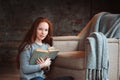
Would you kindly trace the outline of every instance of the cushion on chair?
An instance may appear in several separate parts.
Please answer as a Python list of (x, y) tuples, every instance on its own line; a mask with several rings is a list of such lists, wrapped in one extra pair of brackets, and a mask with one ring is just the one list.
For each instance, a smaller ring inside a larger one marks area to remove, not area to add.
[(79, 69), (83, 69), (85, 64), (85, 60), (84, 62), (85, 58), (84, 59), (85, 55), (83, 51), (72, 51), (70, 52), (60, 52), (55, 60), (53, 65), (59, 67), (70, 69), (77, 69), (75, 70)]

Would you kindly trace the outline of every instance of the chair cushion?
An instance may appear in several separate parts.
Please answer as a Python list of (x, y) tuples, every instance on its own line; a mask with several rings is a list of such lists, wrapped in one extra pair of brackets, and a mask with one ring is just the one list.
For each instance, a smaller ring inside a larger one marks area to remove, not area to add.
[(62, 68), (75, 69), (83, 69), (85, 64), (85, 53), (82, 51), (72, 51), (70, 52), (59, 52), (58, 56), (57, 57), (54, 61), (53, 66), (62, 67)]

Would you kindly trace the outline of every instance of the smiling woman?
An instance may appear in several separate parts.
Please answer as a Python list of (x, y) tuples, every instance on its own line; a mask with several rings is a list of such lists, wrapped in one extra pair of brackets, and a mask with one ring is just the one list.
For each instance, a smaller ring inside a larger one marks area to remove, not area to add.
[(33, 51), (37, 48), (41, 48), (39, 49), (47, 50), (51, 45), (52, 47), (52, 23), (46, 18), (40, 17), (36, 19), (31, 28), (26, 35), (24, 39), (19, 48), (18, 61), (18, 66), (20, 69), (20, 79), (23, 80), (37, 80), (36, 78), (40, 77), (39, 78), (39, 80), (41, 80), (45, 79), (44, 72), (44, 70), (45, 68), (50, 66), (51, 65), (51, 61), (50, 58), (46, 58), (45, 60), (41, 58), (41, 57), (36, 60), (36, 64), (34, 65), (29, 64), (29, 61), (31, 57), (31, 53), (33, 53)]
[[(52, 45), (52, 23), (46, 18), (40, 17), (36, 19), (33, 24), (31, 28), (26, 35), (24, 39), (19, 48), (19, 53), (17, 58), (18, 62), (18, 67), (20, 70), (20, 80), (47, 80), (45, 79), (49, 80), (45, 75), (45, 73), (44, 73), (49, 66), (50, 68), (51, 62), (51, 58), (47, 57), (46, 59), (41, 58), (43, 57), (39, 57), (34, 61), (37, 63), (33, 64), (30, 64), (30, 60), (32, 56), (32, 54), (34, 51), (34, 50), (39, 48), (43, 50), (48, 50)], [(52, 79), (53, 80), (63, 80), (61, 79), (68, 80), (72, 80), (72, 77), (58, 77), (60, 78)]]

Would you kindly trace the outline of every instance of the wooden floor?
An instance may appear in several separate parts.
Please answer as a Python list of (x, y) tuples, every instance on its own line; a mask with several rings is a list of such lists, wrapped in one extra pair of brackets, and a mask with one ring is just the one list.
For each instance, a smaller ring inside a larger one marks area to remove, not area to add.
[(14, 65), (8, 64), (3, 64), (5, 65), (1, 64), (0, 65), (0, 80), (19, 80), (19, 71)]
[(15, 74), (4, 74), (0, 75), (0, 80), (19, 80), (19, 75)]

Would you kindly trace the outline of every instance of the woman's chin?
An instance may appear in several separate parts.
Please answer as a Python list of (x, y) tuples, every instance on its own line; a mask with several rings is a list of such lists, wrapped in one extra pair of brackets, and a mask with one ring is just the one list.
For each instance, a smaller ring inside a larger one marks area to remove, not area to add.
[(46, 38), (41, 38), (41, 40), (44, 40)]

